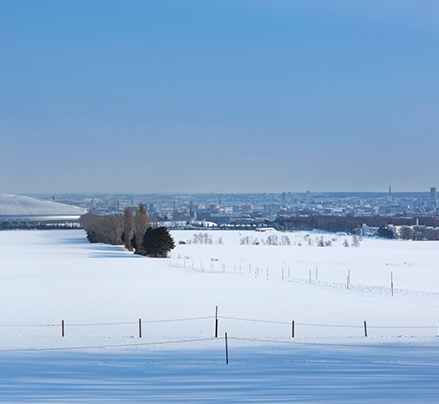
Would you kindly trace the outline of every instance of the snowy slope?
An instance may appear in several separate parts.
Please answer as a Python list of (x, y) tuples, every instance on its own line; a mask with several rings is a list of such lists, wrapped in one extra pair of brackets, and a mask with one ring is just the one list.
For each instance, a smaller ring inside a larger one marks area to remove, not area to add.
[[(437, 335), (439, 273), (437, 260), (439, 243), (363, 239), (359, 248), (343, 246), (344, 240), (352, 241), (351, 237), (323, 234), (324, 240), (333, 240), (331, 247), (317, 247), (321, 234), (287, 233), (292, 245), (263, 245), (270, 233), (210, 231), (208, 235), (213, 244), (194, 244), (193, 232), (172, 232), (178, 244), (170, 259), (152, 259), (136, 256), (118, 246), (88, 244), (83, 231), (0, 231), (0, 402), (167, 402), (348, 402), (437, 402), (439, 343)], [(216, 305), (219, 309), (219, 339), (213, 338)], [(228, 332), (229, 366), (225, 365), (224, 332)], [(258, 245), (240, 245), (246, 236), (259, 241)], [(138, 318), (142, 320), (142, 339), (138, 337)], [(390, 288), (390, 271), (394, 277), (394, 297)], [(364, 337), (363, 320), (368, 324), (368, 338)], [(65, 321), (65, 338), (61, 337), (61, 320)], [(348, 269), (351, 273), (350, 290), (346, 285)], [(295, 339), (291, 337), (293, 319), (295, 323)]]
[[(297, 326), (297, 336), (311, 337), (324, 335), (354, 337), (363, 335), (362, 325), (365, 319), (371, 327), (388, 326), (397, 328), (370, 330), (370, 336), (414, 335), (433, 336), (437, 331), (439, 285), (438, 256), (439, 242), (411, 242), (364, 239), (359, 248), (341, 246), (345, 238), (341, 235), (332, 247), (297, 246), (305, 233), (290, 233), (291, 246), (240, 245), (240, 234), (236, 232), (211, 232), (212, 245), (178, 244), (170, 259), (153, 259), (136, 256), (119, 246), (89, 244), (82, 231), (56, 232), (0, 232), (0, 254), (2, 261), (0, 281), (0, 316), (2, 324), (35, 324), (86, 323), (134, 322), (139, 319), (154, 320), (213, 316), (218, 305), (220, 316), (285, 322), (287, 324), (248, 322), (221, 318), (220, 332), (228, 331), (240, 336), (287, 336), (290, 332), (290, 322), (352, 326), (353, 328), (309, 326)], [(152, 324), (144, 329), (145, 336), (210, 336), (212, 332), (212, 319), (200, 319), (195, 321)], [(136, 333), (136, 327), (128, 324), (112, 327), (69, 328), (69, 335), (95, 335), (118, 336)], [(192, 232), (173, 232), (177, 243), (192, 237)], [(52, 333), (52, 328), (32, 328), (33, 333)], [(390, 288), (390, 272), (394, 272), (394, 297)], [(348, 291), (346, 281), (348, 268), (351, 274), (351, 285)], [(4, 331), (15, 333), (17, 329), (5, 327)], [(220, 236), (224, 244), (216, 244)], [(18, 328), (19, 333), (30, 331)], [(418, 329), (409, 327), (432, 327)]]

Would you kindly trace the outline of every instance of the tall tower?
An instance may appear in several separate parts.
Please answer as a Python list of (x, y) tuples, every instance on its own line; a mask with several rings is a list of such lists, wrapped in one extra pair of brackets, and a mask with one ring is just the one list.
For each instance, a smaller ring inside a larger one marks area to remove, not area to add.
[(391, 186), (389, 186), (389, 194), (390, 196), (392, 191), (391, 190)]
[(430, 190), (430, 200), (434, 202), (437, 198), (436, 189), (435, 187), (431, 187)]

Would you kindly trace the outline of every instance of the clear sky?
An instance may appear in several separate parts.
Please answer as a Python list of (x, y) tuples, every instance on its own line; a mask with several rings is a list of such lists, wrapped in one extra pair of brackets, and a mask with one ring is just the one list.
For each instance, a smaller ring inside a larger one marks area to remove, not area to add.
[(439, 0), (126, 0), (0, 1), (0, 193), (120, 192), (124, 193), (181, 192), (382, 191), (386, 191), (391, 184), (394, 191), (422, 191), (439, 185)]

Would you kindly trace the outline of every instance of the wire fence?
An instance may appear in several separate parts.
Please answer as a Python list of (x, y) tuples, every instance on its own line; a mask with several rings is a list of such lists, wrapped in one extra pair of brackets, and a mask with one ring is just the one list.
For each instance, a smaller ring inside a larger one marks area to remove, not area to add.
[[(365, 338), (368, 336), (368, 329), (385, 330), (437, 330), (439, 336), (439, 319), (435, 325), (432, 324), (428, 325), (423, 324), (417, 325), (404, 324), (398, 325), (385, 325), (369, 324), (364, 320), (356, 324), (344, 324), (305, 322), (297, 322), (294, 320), (272, 320), (268, 319), (227, 316), (218, 314), (218, 306), (216, 306), (215, 315), (209, 316), (187, 317), (180, 318), (156, 319), (147, 320), (139, 318), (137, 321), (115, 322), (77, 323), (69, 323), (62, 320), (57, 324), (0, 324), (0, 328), (29, 327), (39, 327), (43, 328), (50, 327), (60, 327), (62, 337), (66, 336), (66, 331), (71, 327), (89, 327), (138, 325), (138, 337), (142, 339), (142, 325), (149, 324), (157, 324), (181, 322), (188, 322), (210, 320), (214, 320), (214, 338), (218, 337), (220, 320), (224, 330), (225, 325), (230, 326), (229, 321), (236, 322), (250, 322), (271, 325), (276, 325), (289, 326), (291, 331), (289, 334), (292, 338), (298, 337), (297, 327), (300, 327), (300, 336), (308, 336), (306, 332), (301, 328), (311, 327), (325, 329), (332, 328), (355, 329), (363, 329)], [(286, 332), (279, 329), (277, 332)]]
[(154, 346), (164, 346), (169, 345), (218, 341), (225, 340), (225, 346), (226, 364), (229, 364), (229, 349), (228, 340), (242, 341), (256, 343), (294, 345), (326, 347), (361, 348), (400, 349), (411, 350), (439, 350), (439, 345), (398, 345), (382, 344), (378, 343), (374, 344), (342, 343), (313, 342), (305, 341), (292, 341), (258, 338), (235, 337), (228, 336), (226, 332), (224, 337), (196, 338), (167, 341), (158, 341), (139, 343), (112, 344), (100, 345), (76, 346), (60, 347), (26, 348), (0, 349), (0, 353), (27, 352), (58, 351), (86, 350), (93, 349), (126, 348)]
[[(177, 258), (169, 258), (169, 265), (174, 267), (183, 268), (198, 272), (223, 273), (245, 275), (268, 280), (273, 280), (289, 282), (297, 282), (336, 288), (341, 288), (370, 293), (375, 293), (391, 295), (407, 295), (414, 294), (418, 296), (422, 295), (434, 297), (439, 297), (437, 290), (438, 282), (421, 282), (414, 280), (408, 280), (394, 275), (393, 271), (389, 271), (386, 276), (368, 276), (358, 275), (348, 268), (345, 274), (337, 273), (329, 273), (316, 267), (308, 270), (304, 269), (295, 269), (293, 265), (288, 266), (285, 262), (282, 267), (272, 267), (268, 264), (259, 263), (255, 264), (249, 263), (231, 262), (225, 263), (213, 258), (207, 264), (200, 261), (196, 261), (189, 257), (179, 257)], [(418, 290), (416, 285), (427, 287), (428, 290)], [(352, 279), (357, 280), (353, 283)]]

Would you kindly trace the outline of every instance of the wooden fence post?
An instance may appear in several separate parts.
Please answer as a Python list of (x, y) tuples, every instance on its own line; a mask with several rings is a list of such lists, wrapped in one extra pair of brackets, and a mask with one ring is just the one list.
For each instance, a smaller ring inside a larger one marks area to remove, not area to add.
[(64, 328), (64, 320), (62, 320), (62, 337), (66, 336), (65, 335)]
[(142, 338), (142, 325), (140, 317), (139, 320), (139, 338)]
[(365, 320), (364, 322), (364, 329), (365, 337), (369, 336), (367, 334), (367, 325)]
[(226, 359), (226, 364), (228, 364), (228, 347), (227, 332), (225, 334), (225, 343)]
[(218, 336), (218, 306), (216, 306), (215, 323), (215, 338), (219, 337)]
[(292, 338), (296, 337), (295, 336), (295, 323), (293, 319), (292, 324)]

